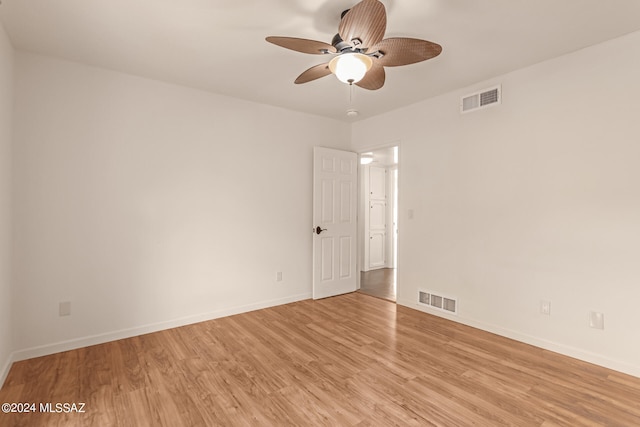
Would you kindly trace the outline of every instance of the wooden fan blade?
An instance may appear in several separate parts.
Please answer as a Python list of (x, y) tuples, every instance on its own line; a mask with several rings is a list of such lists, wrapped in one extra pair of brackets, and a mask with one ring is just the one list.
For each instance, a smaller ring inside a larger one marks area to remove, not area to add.
[(355, 84), (360, 87), (370, 90), (375, 90), (379, 89), (384, 86), (385, 80), (385, 71), (382, 65), (375, 60), (370, 70), (366, 74), (364, 78)]
[(299, 84), (306, 83), (331, 74), (331, 72), (328, 66), (328, 63), (317, 65), (308, 69), (298, 76), (294, 83)]
[(339, 34), (342, 40), (355, 46), (356, 45), (352, 42), (356, 39), (360, 40), (360, 45), (356, 46), (363, 49), (374, 45), (381, 41), (384, 36), (386, 28), (386, 11), (384, 6), (379, 0), (364, 0), (354, 6), (345, 14), (340, 23), (339, 28)]
[(330, 44), (318, 41), (298, 38), (288, 37), (270, 36), (265, 39), (266, 41), (285, 48), (304, 53), (313, 54), (335, 53), (336, 51), (335, 47)]
[(372, 53), (379, 51), (384, 55), (377, 60), (382, 66), (401, 66), (415, 63), (430, 59), (439, 55), (443, 48), (438, 44), (424, 40), (409, 38), (389, 38), (381, 41), (368, 51)]

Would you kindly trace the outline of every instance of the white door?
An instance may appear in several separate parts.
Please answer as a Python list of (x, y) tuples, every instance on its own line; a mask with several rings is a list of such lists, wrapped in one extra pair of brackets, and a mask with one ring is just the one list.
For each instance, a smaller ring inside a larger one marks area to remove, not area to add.
[(313, 298), (317, 299), (356, 291), (356, 232), (357, 228), (356, 215), (357, 157), (355, 153), (319, 147), (314, 147), (313, 212)]
[(388, 212), (387, 205), (387, 173), (386, 168), (382, 167), (370, 166), (369, 171), (369, 219), (368, 223), (369, 239), (369, 258), (368, 269), (384, 268), (387, 262), (386, 257)]
[(387, 210), (386, 201), (382, 200), (378, 200), (370, 199), (369, 222), (369, 269), (383, 268), (386, 264), (386, 226)]

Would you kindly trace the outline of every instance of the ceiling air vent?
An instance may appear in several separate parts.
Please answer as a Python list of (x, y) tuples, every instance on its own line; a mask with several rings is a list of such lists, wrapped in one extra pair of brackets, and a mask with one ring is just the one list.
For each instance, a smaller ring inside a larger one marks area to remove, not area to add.
[(430, 291), (419, 291), (418, 300), (418, 304), (424, 306), (441, 311), (447, 312), (451, 314), (457, 314), (457, 299), (444, 296), (436, 294)]
[(501, 104), (501, 86), (500, 85), (487, 89), (465, 96), (461, 98), (460, 107), (461, 113), (465, 113), (487, 107)]

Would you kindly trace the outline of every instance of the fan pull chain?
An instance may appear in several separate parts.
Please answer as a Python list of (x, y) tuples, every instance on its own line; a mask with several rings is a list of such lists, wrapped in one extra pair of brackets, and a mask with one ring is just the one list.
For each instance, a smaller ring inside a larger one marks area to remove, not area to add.
[(358, 115), (358, 111), (357, 110), (354, 106), (354, 96), (355, 92), (354, 91), (355, 89), (353, 84), (349, 84), (349, 106), (347, 112), (346, 111), (348, 117), (354, 117)]

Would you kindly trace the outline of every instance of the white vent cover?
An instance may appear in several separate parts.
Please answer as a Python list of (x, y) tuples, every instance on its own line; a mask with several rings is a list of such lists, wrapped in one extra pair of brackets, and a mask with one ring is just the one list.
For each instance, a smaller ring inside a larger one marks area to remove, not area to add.
[(501, 104), (501, 86), (499, 85), (494, 87), (487, 89), (465, 96), (461, 98), (460, 107), (461, 114), (495, 105)]
[(453, 298), (445, 296), (429, 291), (424, 291), (420, 290), (418, 297), (418, 304), (434, 309), (452, 314), (457, 314), (457, 306), (458, 308), (457, 298)]

